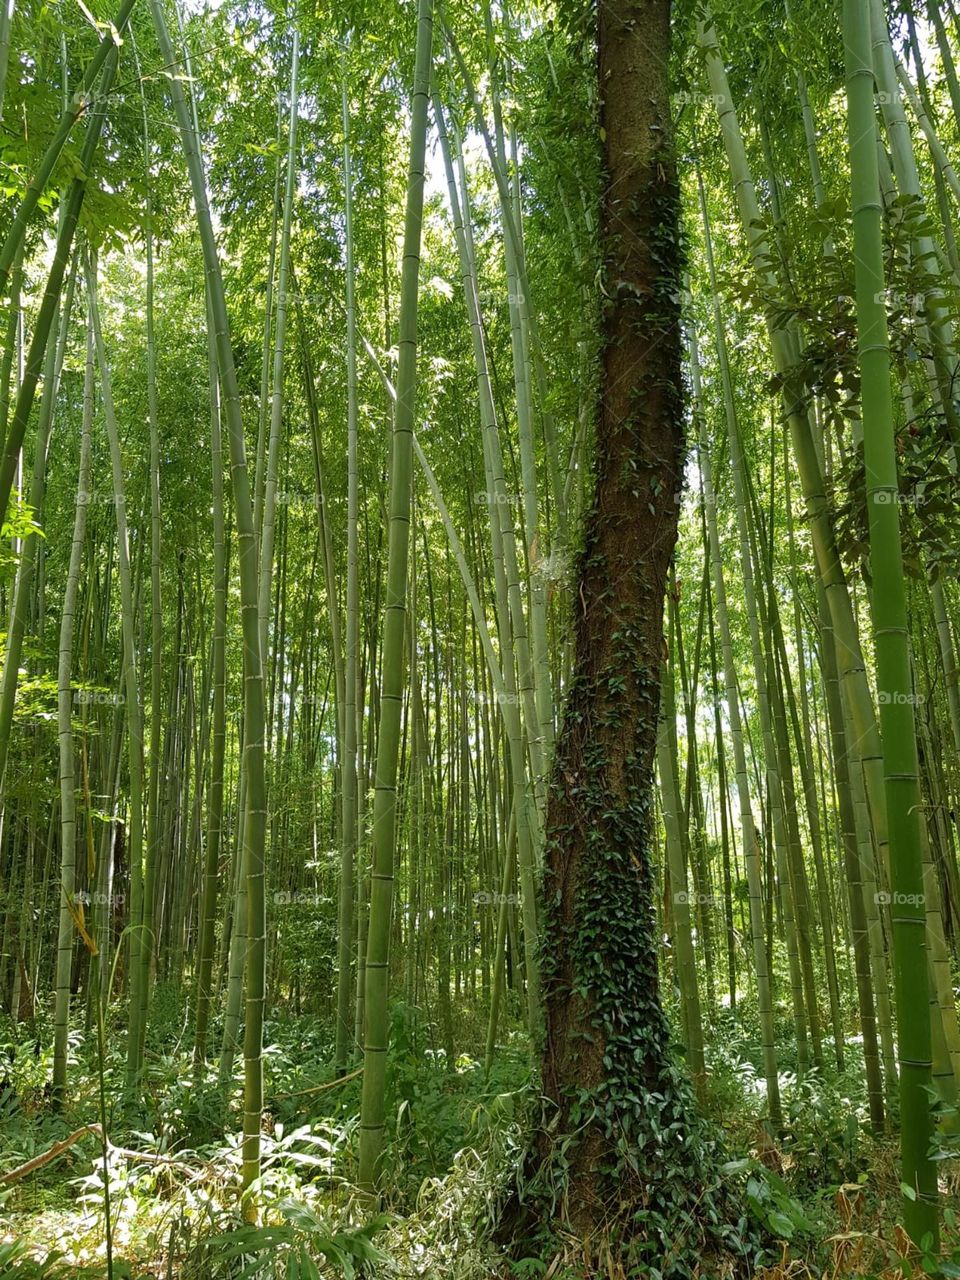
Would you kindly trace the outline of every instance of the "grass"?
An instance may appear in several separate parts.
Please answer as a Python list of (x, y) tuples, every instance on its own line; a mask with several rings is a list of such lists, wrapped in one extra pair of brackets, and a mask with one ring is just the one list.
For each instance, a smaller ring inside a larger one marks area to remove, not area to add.
[[(381, 1211), (374, 1213), (356, 1188), (359, 1076), (334, 1083), (330, 1028), (307, 1018), (280, 1017), (269, 1026), (261, 1225), (252, 1229), (240, 1217), (239, 1075), (226, 1095), (217, 1086), (215, 1063), (197, 1078), (191, 1062), (189, 1036), (176, 1020), (176, 1001), (158, 993), (142, 1086), (134, 1097), (125, 1096), (123, 1027), (109, 1027), (104, 1068), (111, 1147), (107, 1160), (114, 1240), (114, 1276), (146, 1280), (324, 1280), (328, 1277), (441, 1277), (446, 1280), (534, 1277), (567, 1280), (562, 1256), (506, 1262), (491, 1243), (502, 1200), (517, 1173), (538, 1101), (520, 1031), (503, 1048), (489, 1077), (470, 1053), (447, 1065), (417, 1012), (398, 1005), (394, 1011), (388, 1113), (390, 1128)], [(846, 1070), (783, 1075), (786, 1132), (773, 1141), (762, 1122), (763, 1101), (747, 1014), (737, 1025), (727, 1016), (713, 1029), (708, 1113), (727, 1131), (731, 1177), (739, 1178), (747, 1206), (772, 1236), (782, 1239), (756, 1280), (960, 1276), (960, 1243), (951, 1209), (945, 1213), (946, 1259), (925, 1259), (909, 1249), (896, 1224), (900, 1198), (894, 1138), (871, 1136), (866, 1126), (862, 1068), (855, 1045), (848, 1046)], [(0, 1278), (106, 1277), (102, 1150), (97, 1134), (88, 1132), (56, 1158), (0, 1190)], [(0, 1099), (0, 1178), (99, 1118), (95, 1036), (70, 1037), (70, 1101), (56, 1114), (47, 1099), (51, 1067), (49, 1026), (0, 1027), (6, 1073)], [(944, 1189), (957, 1196), (956, 1160), (944, 1162)]]

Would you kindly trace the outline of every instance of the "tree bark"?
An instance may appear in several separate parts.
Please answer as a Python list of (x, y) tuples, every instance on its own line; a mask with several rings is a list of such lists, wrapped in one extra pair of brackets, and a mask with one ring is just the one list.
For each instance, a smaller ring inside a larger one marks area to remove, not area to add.
[(670, 39), (669, 0), (616, 0), (598, 6), (598, 71), (601, 94), (600, 125), (606, 176), (602, 202), (602, 248), (604, 261), (602, 377), (597, 415), (593, 503), (587, 517), (575, 604), (575, 662), (552, 776), (546, 824), (543, 1092), (557, 1113), (539, 1138), (539, 1158), (547, 1164), (557, 1135), (580, 1133), (568, 1155), (567, 1200), (570, 1223), (585, 1235), (608, 1214), (603, 1174), (614, 1170), (619, 1139), (636, 1135), (636, 1113), (627, 1093), (659, 1088), (669, 1040), (658, 994), (650, 836), (653, 756), (657, 735), (665, 589), (676, 536), (683, 456), (679, 290), (678, 190), (672, 149), (667, 74)]
[(676, 1280), (730, 1247), (733, 1235), (721, 1225), (740, 1216), (721, 1188), (716, 1144), (698, 1115), (690, 1088), (675, 1058), (659, 993), (655, 910), (653, 768), (665, 647), (662, 612), (676, 536), (684, 454), (681, 358), (679, 197), (669, 110), (670, 0), (607, 0), (598, 7), (599, 124), (605, 171), (601, 216), (602, 284), (602, 345), (592, 504), (586, 518), (574, 600), (574, 663), (547, 801), (542, 965), (545, 1025), (542, 1090), (547, 1108), (518, 1195), (526, 1207), (510, 1225), (527, 1250), (536, 1228), (546, 1235), (542, 1248), (559, 1249), (566, 1274), (588, 1276), (656, 1267), (659, 1275)]
[[(575, 665), (558, 746), (548, 806), (545, 888), (551, 943), (545, 985), (544, 1092), (559, 1110), (562, 1130), (578, 1127), (573, 1089), (608, 1092), (625, 1050), (631, 1058), (638, 1029), (644, 1042), (639, 1074), (652, 1084), (660, 1068), (667, 1035), (658, 997), (650, 852), (652, 761), (656, 746), (665, 589), (676, 537), (683, 454), (679, 293), (678, 192), (672, 147), (666, 67), (670, 40), (669, 0), (616, 0), (600, 5), (598, 64), (606, 183), (602, 201), (602, 246), (604, 259), (602, 375), (597, 420), (593, 505), (587, 516), (575, 609)], [(582, 1193), (588, 1203), (593, 1198), (590, 1154), (607, 1145), (602, 1124), (594, 1124), (581, 1143)]]

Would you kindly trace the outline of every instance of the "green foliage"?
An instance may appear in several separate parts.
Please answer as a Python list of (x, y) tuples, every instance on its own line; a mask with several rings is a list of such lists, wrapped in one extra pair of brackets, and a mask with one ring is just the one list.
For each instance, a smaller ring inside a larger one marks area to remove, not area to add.
[[(263, 1206), (263, 1226), (253, 1227), (238, 1218), (240, 1155), (237, 1141), (222, 1141), (230, 1101), (216, 1088), (214, 1072), (197, 1081), (186, 1052), (149, 1053), (142, 1091), (136, 1099), (122, 1099), (123, 1043), (108, 1048), (106, 1063), (112, 1139), (109, 1174), (118, 1253), (116, 1275), (136, 1276), (148, 1258), (163, 1256), (183, 1280), (237, 1280), (241, 1277), (345, 1277), (369, 1272), (389, 1274), (412, 1242), (398, 1219), (364, 1213), (351, 1188), (357, 1173), (357, 1082), (312, 1094), (310, 1067), (322, 1068), (332, 1060), (331, 1029), (285, 1018), (271, 1024), (267, 1050), (268, 1101), (276, 1117), (263, 1137), (263, 1169), (257, 1192)], [(435, 1202), (434, 1233), (433, 1249), (450, 1249), (467, 1200), (481, 1214), (492, 1206), (492, 1196), (518, 1160), (517, 1120), (525, 1113), (529, 1070), (523, 1054), (507, 1052), (487, 1079), (479, 1063), (465, 1056), (449, 1070), (441, 1057), (418, 1056), (414, 1049), (430, 1032), (409, 1009), (398, 1007), (393, 1014), (401, 1032), (392, 1056), (387, 1198), (414, 1219), (428, 1198)], [(26, 1280), (71, 1274), (101, 1278), (105, 1272), (92, 1258), (102, 1225), (103, 1171), (94, 1139), (75, 1144), (62, 1158), (6, 1192), (6, 1211), (20, 1227), (30, 1224), (28, 1245), (16, 1246)], [(24, 1116), (16, 1093), (0, 1144), (0, 1170), (15, 1167), (52, 1146), (82, 1121), (79, 1108), (92, 1109), (95, 1095), (94, 1047), (75, 1040), (72, 1068), (77, 1103), (69, 1114)], [(64, 1229), (71, 1241), (63, 1256), (37, 1263), (37, 1236), (49, 1229), (43, 1218), (33, 1227), (30, 1213), (41, 1206), (63, 1224), (79, 1211), (85, 1225)], [(33, 1041), (7, 1046), (16, 1058), (16, 1078), (25, 1098), (33, 1097), (52, 1069), (48, 1058), (33, 1058)], [(173, 1008), (160, 991), (156, 1005), (159, 1037)]]
[(756, 1218), (774, 1238), (791, 1242), (798, 1237), (811, 1236), (816, 1227), (807, 1215), (802, 1206), (780, 1177), (756, 1162), (741, 1162), (727, 1168), (729, 1172), (748, 1172), (744, 1193), (745, 1199)]
[(465, 1054), (454, 1063), (447, 1063), (442, 1048), (426, 1048), (423, 1041), (434, 1032), (421, 1024), (414, 1010), (397, 1003), (392, 1008), (391, 1052), (386, 1109), (391, 1140), (385, 1158), (391, 1197), (409, 1205), (426, 1179), (439, 1176), (451, 1166), (458, 1150), (491, 1130), (512, 1122), (515, 1110), (526, 1110), (526, 1087), (531, 1073), (523, 1051), (507, 1050), (497, 1057), (488, 1075), (480, 1062)]
[(353, 1280), (367, 1268), (380, 1265), (385, 1258), (372, 1239), (383, 1229), (386, 1219), (377, 1215), (361, 1226), (335, 1230), (311, 1210), (293, 1201), (281, 1201), (274, 1207), (282, 1220), (280, 1225), (257, 1227), (246, 1225), (220, 1232), (208, 1239), (197, 1242), (183, 1259), (181, 1275), (187, 1280), (206, 1278), (210, 1280), (320, 1280), (322, 1272), (329, 1275), (328, 1267), (345, 1280)]
[[(103, 1280), (106, 1271), (99, 1267), (82, 1267), (78, 1269), (70, 1266), (60, 1251), (55, 1251), (40, 1259), (33, 1256), (25, 1243), (15, 1241), (10, 1243), (0, 1242), (0, 1275), (11, 1280), (65, 1280), (68, 1274), (76, 1280)], [(121, 1267), (114, 1272), (117, 1277), (131, 1275), (129, 1268)]]

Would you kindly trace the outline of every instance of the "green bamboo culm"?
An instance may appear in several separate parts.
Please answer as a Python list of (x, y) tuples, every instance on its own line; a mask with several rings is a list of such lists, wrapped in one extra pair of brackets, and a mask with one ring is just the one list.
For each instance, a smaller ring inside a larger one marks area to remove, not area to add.
[(403, 697), (403, 669), (415, 413), (417, 358), (417, 315), (427, 124), (433, 41), (433, 0), (419, 0), (415, 73), (411, 109), (411, 156), (407, 192), (401, 284), (396, 404), (393, 423), (387, 576), (383, 631), (381, 705), (376, 764), (369, 921), (365, 976), (364, 1070), (361, 1106), (359, 1184), (370, 1192), (376, 1187), (384, 1138), (386, 1057), (389, 1028), (388, 975), (396, 832), (396, 789)]
[(347, 56), (345, 48), (341, 80), (341, 104), (344, 135), (343, 156), (345, 215), (347, 354), (347, 564), (344, 692), (341, 879), (338, 918), (339, 927), (337, 1017), (335, 1052), (336, 1074), (343, 1075), (352, 1050), (354, 977), (352, 967), (357, 829), (358, 777), (357, 680), (359, 637), (359, 578), (358, 555), (359, 491), (358, 460), (357, 340), (353, 227), (353, 202)]
[(269, 655), (269, 630), (277, 503), (277, 478), (283, 421), (284, 365), (288, 308), (287, 282), (289, 271), (291, 229), (296, 169), (298, 117), (299, 31), (294, 26), (291, 58), (288, 137), (278, 277), (278, 291), (274, 345), (273, 380), (264, 482), (264, 498), (261, 523), (257, 526), (260, 536), (259, 606), (262, 660), (266, 665)]
[[(199, 1078), (205, 1060), (212, 999), (216, 907), (219, 888), (219, 861), (224, 828), (224, 769), (226, 745), (226, 702), (227, 664), (226, 649), (228, 577), (228, 551), (225, 515), (224, 477), (216, 328), (208, 289), (206, 303), (209, 398), (210, 416), (212, 519), (213, 523), (214, 614), (211, 656), (213, 696), (211, 737), (212, 751), (207, 819), (207, 842), (204, 857), (201, 921), (198, 943), (194, 1064)], [(188, 103), (195, 136), (200, 134), (195, 95), (191, 91)], [(235, 1036), (225, 1027), (224, 1040), (232, 1045)], [(189, 68), (189, 51), (183, 52)]]
[(680, 992), (687, 1064), (698, 1096), (703, 1099), (706, 1084), (701, 1007), (698, 990), (696, 965), (681, 827), (683, 816), (678, 779), (676, 728), (676, 701), (673, 664), (676, 651), (676, 601), (670, 600), (670, 658), (664, 661), (661, 679), (661, 719), (657, 742), (657, 765), (660, 777), (661, 801), (671, 893), (671, 941), (675, 958), (674, 969)]
[(214, 613), (212, 647), (212, 750), (209, 791), (197, 973), (194, 1060), (198, 1073), (206, 1059), (207, 1038), (213, 994), (213, 970), (219, 878), (219, 863), (224, 827), (224, 772), (226, 733), (226, 687), (227, 679), (226, 646), (228, 574), (224, 509), (224, 484), (216, 341), (208, 304), (208, 348), (211, 448), (214, 581)]
[(867, 0), (843, 0), (858, 336), (871, 565), (874, 587), (871, 600), (889, 837), (894, 984), (898, 1023), (903, 1210), (905, 1227), (915, 1243), (937, 1243), (937, 1179), (935, 1163), (928, 1157), (933, 1126), (928, 1093), (931, 1083), (931, 1038), (928, 1002), (921, 836), (923, 813), (919, 778), (908, 625), (899, 518), (899, 497), (885, 297), (885, 285), (869, 10)]
[(81, 442), (72, 540), (67, 578), (62, 604), (58, 664), (58, 726), (62, 853), (61, 858), (61, 893), (55, 985), (53, 1092), (54, 1103), (58, 1106), (63, 1102), (67, 1087), (69, 1015), (75, 931), (72, 907), (76, 886), (76, 793), (71, 672), (72, 668), (74, 631), (88, 510), (92, 448), (91, 438), (94, 407), (94, 334), (88, 305), (87, 339), (84, 381)]
[[(39, 554), (39, 533), (31, 533), (24, 541), (16, 576), (12, 611), (10, 617), (0, 680), (0, 780), (4, 777), (11, 735), (24, 640), (26, 634)], [(77, 261), (75, 256), (60, 316), (54, 318), (46, 352), (42, 380), (42, 392), (35, 437), (33, 468), (28, 500), (35, 519), (41, 520), (45, 496), (48, 455), (57, 398), (69, 331)], [(61, 217), (66, 210), (62, 204)]]
[(2, 121), (7, 77), (9, 64), (10, 38), (14, 9), (13, 0), (3, 0), (0, 10), (0, 121)]
[(146, 98), (141, 87), (141, 105), (143, 121), (143, 149), (147, 174), (144, 223), (146, 266), (145, 323), (147, 411), (150, 465), (150, 608), (151, 628), (150, 651), (150, 734), (145, 823), (142, 928), (140, 944), (140, 973), (136, 979), (140, 1008), (137, 1015), (138, 1043), (136, 1049), (138, 1061), (142, 1061), (156, 948), (154, 944), (154, 909), (160, 846), (160, 819), (163, 629), (162, 616), (160, 448), (155, 321), (154, 200), (149, 173), (151, 146)]
[(91, 320), (99, 369), (103, 414), (113, 481), (113, 500), (116, 517), (118, 574), (120, 584), (123, 649), (122, 683), (127, 731), (129, 810), (130, 883), (131, 887), (129, 953), (130, 975), (130, 1005), (126, 1070), (126, 1084), (132, 1088), (139, 1077), (142, 1066), (142, 1019), (144, 1012), (146, 970), (141, 958), (144, 946), (152, 946), (146, 938), (150, 923), (144, 908), (143, 853), (144, 842), (143, 801), (144, 758), (143, 715), (140, 694), (139, 661), (135, 621), (135, 601), (120, 433), (112, 391), (112, 377), (100, 321), (97, 290), (97, 265), (95, 258), (87, 264), (86, 271)]
[[(257, 1201), (250, 1189), (260, 1176), (263, 1085), (262, 1050), (266, 960), (265, 933), (264, 849), (266, 813), (264, 686), (259, 621), (257, 544), (241, 414), (239, 385), (234, 360), (224, 288), (198, 139), (181, 80), (173, 75), (167, 84), (175, 110), (191, 184), (204, 261), (208, 301), (215, 326), (223, 413), (227, 431), (238, 544), (238, 567), (243, 638), (244, 737), (243, 762), (246, 796), (243, 823), (242, 873), (246, 884), (246, 996), (245, 1001), (242, 1184), (245, 1195), (244, 1213), (247, 1221), (257, 1221)], [(165, 66), (179, 68), (185, 61), (174, 52), (159, 0), (151, 0), (151, 12)]]

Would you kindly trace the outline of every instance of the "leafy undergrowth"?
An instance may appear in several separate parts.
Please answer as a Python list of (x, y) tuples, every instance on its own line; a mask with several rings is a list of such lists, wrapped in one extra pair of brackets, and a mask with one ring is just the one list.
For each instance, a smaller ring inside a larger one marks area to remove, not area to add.
[[(271, 1023), (266, 1058), (267, 1100), (259, 1227), (244, 1224), (240, 1211), (239, 1066), (230, 1090), (221, 1090), (213, 1065), (198, 1079), (191, 1066), (189, 1041), (158, 1020), (143, 1082), (133, 1099), (124, 1090), (123, 1037), (117, 1027), (105, 1062), (110, 1146), (105, 1163), (97, 1131), (75, 1134), (97, 1118), (95, 1064), (91, 1046), (79, 1033), (71, 1040), (70, 1103), (56, 1114), (47, 1098), (51, 1069), (48, 1027), (4, 1028), (0, 1088), (0, 1179), (74, 1135), (72, 1146), (0, 1191), (0, 1279), (105, 1278), (104, 1179), (111, 1205), (114, 1276), (148, 1280), (313, 1280), (360, 1277), (575, 1280), (562, 1255), (507, 1261), (491, 1245), (500, 1207), (521, 1165), (526, 1128), (538, 1108), (522, 1034), (502, 1050), (488, 1078), (481, 1063), (466, 1054), (449, 1065), (414, 1012), (399, 1006), (394, 1014), (383, 1205), (375, 1213), (357, 1190), (359, 1075), (334, 1084), (329, 1029), (302, 1018)], [(847, 1046), (845, 1069), (783, 1076), (786, 1131), (774, 1142), (762, 1122), (763, 1099), (746, 1022), (714, 1027), (708, 1112), (724, 1125), (732, 1158), (727, 1169), (751, 1214), (780, 1245), (755, 1280), (890, 1280), (927, 1275), (960, 1278), (960, 1246), (953, 1211), (946, 1208), (942, 1257), (920, 1256), (896, 1228), (900, 1192), (893, 1139), (871, 1137), (864, 1122), (863, 1074), (856, 1044)], [(953, 1160), (943, 1161), (946, 1202), (958, 1192)], [(609, 1280), (628, 1280), (611, 1257), (603, 1266)]]

